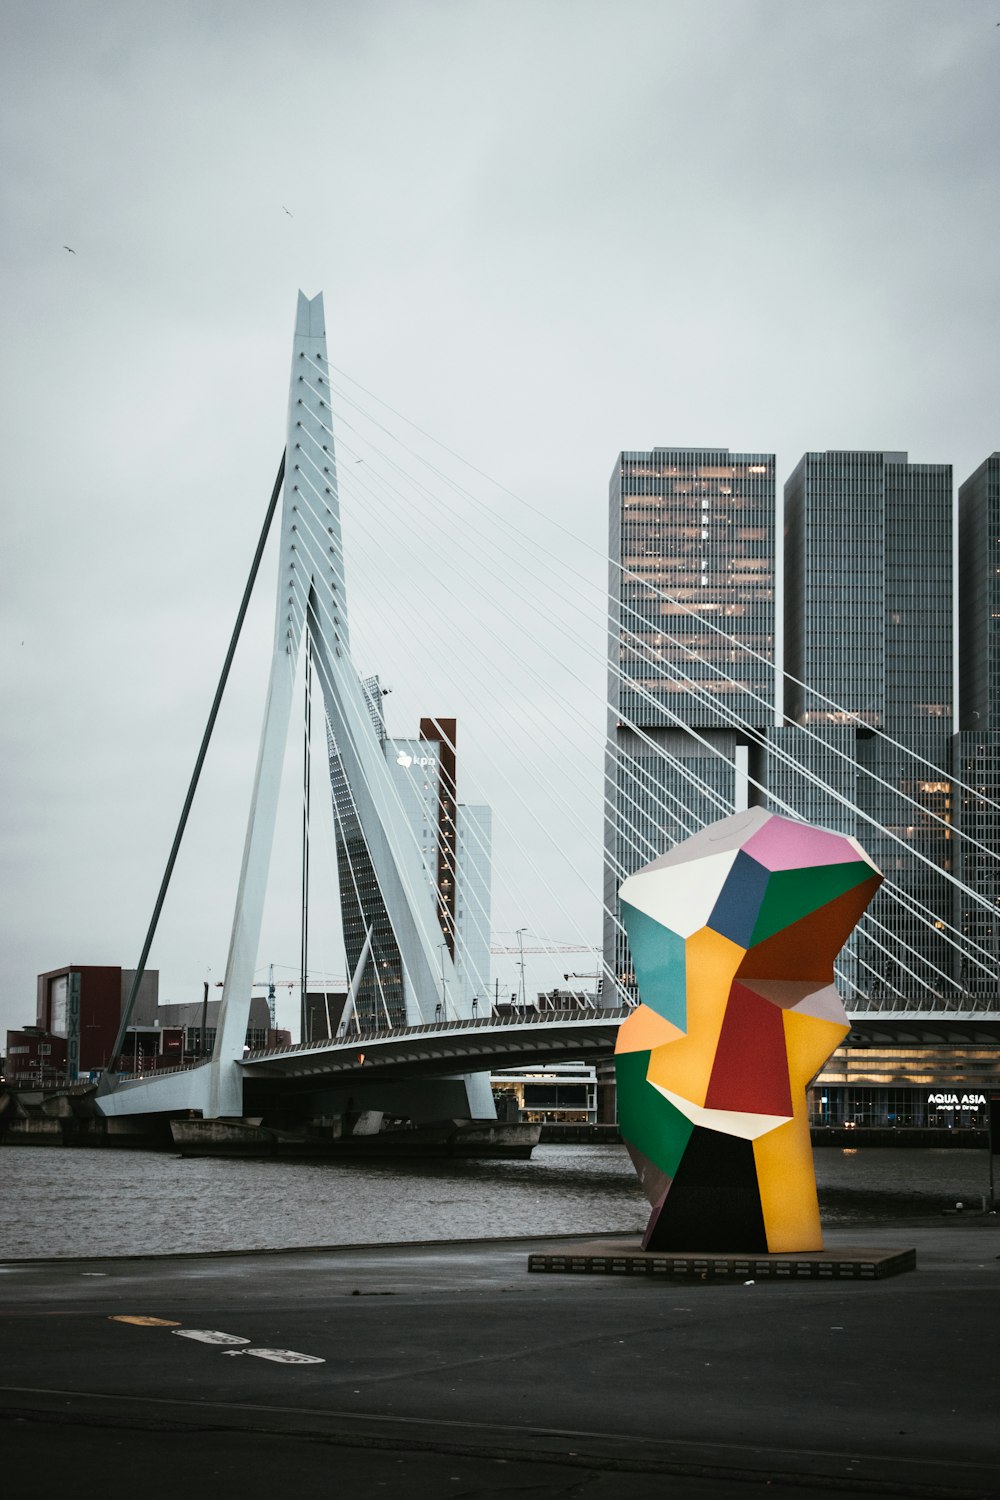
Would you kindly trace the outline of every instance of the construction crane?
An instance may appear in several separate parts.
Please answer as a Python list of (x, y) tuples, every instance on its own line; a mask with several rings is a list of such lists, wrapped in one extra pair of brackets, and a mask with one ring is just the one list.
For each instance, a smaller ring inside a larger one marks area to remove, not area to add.
[(274, 968), (273, 963), (269, 967), (269, 976), (267, 1000), (269, 1015), (269, 1027), (272, 1032), (277, 1031), (276, 1002), (276, 995), (274, 973)]
[(595, 946), (570, 945), (554, 943), (545, 945), (525, 946), (523, 938), (528, 929), (523, 927), (515, 931), (519, 941), (516, 947), (501, 945), (491, 946), (490, 954), (516, 956), (520, 973), (517, 994), (515, 998), (522, 1006), (526, 1005), (526, 992), (525, 959), (526, 955), (537, 955), (542, 956), (566, 953), (596, 953), (600, 950)]
[[(276, 999), (276, 987), (299, 988), (300, 980), (276, 981), (274, 977), (274, 964), (269, 964), (267, 987), (267, 1001), (269, 1016), (269, 1028), (272, 1032), (277, 1030)], [(252, 988), (264, 988), (264, 981), (253, 982)]]
[(576, 945), (566, 945), (553, 944), (545, 946), (526, 946), (522, 947), (491, 946), (490, 950), (491, 954), (501, 954), (518, 955), (523, 954), (546, 955), (557, 953), (575, 953), (597, 951), (593, 948)]
[[(276, 988), (281, 987), (298, 990), (301, 986), (301, 979), (281, 980), (276, 980), (274, 976), (274, 963), (268, 967), (268, 979), (266, 983), (270, 1030), (276, 1030)], [(323, 990), (340, 989), (346, 989), (348, 985), (348, 980), (338, 978), (331, 981), (325, 982), (322, 986)], [(265, 988), (265, 981), (254, 981), (252, 988)]]

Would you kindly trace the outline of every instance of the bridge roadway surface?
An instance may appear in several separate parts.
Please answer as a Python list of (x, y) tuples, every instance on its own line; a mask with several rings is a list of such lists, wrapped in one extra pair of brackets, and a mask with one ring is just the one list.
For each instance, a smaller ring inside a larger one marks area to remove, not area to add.
[[(170, 1257), (0, 1263), (0, 1466), (5, 1494), (189, 1500), (222, 1496), (439, 1497), (548, 1496), (577, 1500), (700, 1500), (704, 1497), (993, 1496), (1000, 1494), (997, 1335), (1000, 1319), (1000, 1228), (995, 1216), (828, 1230), (827, 1245), (917, 1246), (918, 1271), (880, 1282), (712, 1284), (526, 1272), (527, 1251), (556, 1241), (505, 1240)], [(119, 1314), (150, 1316), (313, 1356), (325, 1363), (281, 1365), (173, 1335), (171, 1329), (110, 1321)]]
[(619, 1027), (629, 1013), (626, 1008), (587, 1008), (574, 1011), (485, 1016), (356, 1033), (341, 1033), (338, 1037), (251, 1052), (240, 1063), (245, 1076), (288, 1078), (331, 1078), (344, 1074), (377, 1079), (403, 1074), (411, 1078), (464, 1070), (501, 1071), (506, 1067), (566, 1060), (578, 1061), (612, 1057)]

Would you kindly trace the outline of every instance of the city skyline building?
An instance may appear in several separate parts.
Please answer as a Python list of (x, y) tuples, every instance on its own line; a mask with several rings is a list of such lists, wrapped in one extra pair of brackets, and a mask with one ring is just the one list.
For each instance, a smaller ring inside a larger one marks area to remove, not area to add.
[(905, 451), (826, 450), (805, 453), (785, 484), (784, 624), (785, 628), (785, 724), (771, 732), (766, 780), (775, 810), (788, 807), (805, 820), (858, 838), (896, 890), (882, 889), (850, 939), (838, 963), (847, 1004), (855, 1009), (935, 1008), (956, 976), (955, 951), (943, 932), (952, 919), (953, 801), (950, 771), (954, 718), (952, 520), (952, 472), (949, 464), (911, 464)]
[[(93, 1081), (115, 1064), (114, 1042), (136, 971), (115, 965), (69, 965), (36, 976), (36, 1013), (33, 1023), (6, 1032), (6, 1080), (14, 1085), (73, 1086), (83, 1081)], [(159, 970), (146, 968), (143, 974), (118, 1062), (122, 1067), (154, 1072), (209, 1055), (215, 1046), (220, 1000), (210, 998), (206, 982), (202, 999), (190, 1002), (159, 1001)], [(249, 1047), (264, 1047), (290, 1041), (290, 1033), (273, 1028), (267, 1001), (262, 997), (251, 998), (245, 1044)]]
[[(627, 945), (613, 918), (621, 879), (706, 822), (759, 801), (861, 840), (888, 880), (837, 964), (841, 989), (854, 1011), (954, 1007), (958, 986), (991, 987), (994, 976), (962, 959), (954, 927), (997, 952), (997, 921), (959, 893), (951, 877), (997, 884), (989, 854), (957, 856), (956, 824), (995, 852), (1000, 841), (1000, 756), (994, 748), (1000, 705), (1000, 457), (994, 453), (963, 486), (961, 659), (967, 708), (956, 738), (952, 469), (949, 464), (913, 464), (902, 450), (829, 450), (804, 453), (784, 485), (782, 622), (784, 631), (783, 719), (775, 721), (775, 465), (772, 453), (731, 453), (726, 449), (661, 448), (620, 453), (610, 483), (607, 795), (605, 822), (604, 957), (613, 974), (632, 991)], [(958, 755), (971, 788), (993, 786), (986, 803), (969, 792), (958, 805), (952, 770)]]
[(609, 605), (603, 950), (605, 965), (631, 995), (634, 987), (626, 939), (615, 921), (618, 888), (626, 876), (663, 852), (664, 837), (674, 843), (717, 816), (755, 801), (764, 766), (763, 744), (774, 715), (775, 454), (732, 452), (727, 448), (660, 447), (645, 451), (621, 451), (609, 485)]
[[(961, 880), (991, 902), (992, 912), (958, 894), (958, 926), (964, 935), (995, 958), (1000, 952), (1000, 884), (995, 856), (1000, 844), (1000, 750), (1000, 452), (994, 450), (958, 488), (959, 589), (958, 593), (960, 718), (955, 743), (957, 819), (965, 838), (959, 842)], [(980, 965), (966, 962), (962, 971), (963, 987), (971, 994), (996, 993), (996, 976)]]
[[(333, 809), (340, 903), (348, 980), (355, 972), (370, 928), (372, 934), (370, 955), (363, 972), (355, 1002), (355, 1013), (361, 1026), (404, 1025), (406, 1013), (401, 958), (371, 860), (346, 773), (331, 726), (327, 720), (327, 741)], [(364, 697), (378, 739), (384, 750), (386, 737), (381, 688), (377, 677), (362, 681)]]
[[(459, 995), (451, 997), (444, 986), (442, 1005), (445, 1012), (464, 1013), (488, 1000), (490, 980), (491, 871), (492, 814), (489, 807), (458, 802), (456, 720), (422, 717), (418, 738), (389, 738), (382, 707), (383, 694), (377, 677), (362, 683), (369, 710), (407, 824), (418, 848), (427, 883), (434, 892), (442, 949), (454, 963)], [(356, 1000), (357, 1021), (363, 1028), (405, 1025), (407, 978), (390, 917), (381, 893), (334, 738), (328, 724), (327, 730), (344, 943), (349, 976), (355, 971), (370, 927), (372, 934), (371, 953), (363, 972)]]

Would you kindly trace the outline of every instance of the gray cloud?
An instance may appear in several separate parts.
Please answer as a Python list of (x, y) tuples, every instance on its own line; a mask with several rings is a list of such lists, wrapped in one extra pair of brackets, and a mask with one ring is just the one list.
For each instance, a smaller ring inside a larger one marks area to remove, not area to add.
[[(607, 477), (619, 448), (693, 442), (777, 450), (783, 474), (809, 446), (901, 446), (917, 460), (954, 462), (958, 480), (1000, 443), (997, 426), (997, 9), (979, 1), (594, 3), (564, 0), (343, 4), (7, 4), (0, 66), (4, 301), (2, 723), (5, 984), (0, 1029), (31, 1017), (34, 973), (63, 962), (135, 961), (282, 443), (295, 290), (325, 290), (334, 361), (582, 539), (538, 538), (599, 578)], [(269, 574), (252, 616), (156, 951), (167, 995), (182, 999), (223, 966), (271, 634)], [(391, 710), (459, 712), (470, 788), (528, 832), (545, 807), (513, 811), (490, 763), (499, 731), (480, 722), (469, 649), (448, 661), (358, 661), (396, 680)], [(417, 620), (423, 591), (398, 554), (364, 555), (363, 525), (347, 523), (357, 640), (381, 644), (377, 592), (384, 587)], [(297, 957), (294, 829), (281, 836), (261, 961)], [(525, 881), (527, 914), (497, 894), (497, 926), (561, 934), (562, 917), (544, 888)], [(578, 868), (599, 868), (598, 765), (593, 796), (561, 833)], [(508, 763), (518, 779), (517, 696), (496, 692), (512, 723)], [(576, 894), (578, 922), (598, 937), (594, 906)], [(344, 503), (370, 503), (352, 478)], [(600, 688), (600, 675), (581, 655), (580, 674)]]

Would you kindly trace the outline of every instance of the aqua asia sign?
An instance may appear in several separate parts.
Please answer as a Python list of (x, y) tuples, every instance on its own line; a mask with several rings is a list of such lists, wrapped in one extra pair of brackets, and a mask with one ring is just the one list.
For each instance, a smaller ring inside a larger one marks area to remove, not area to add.
[(985, 1108), (987, 1101), (985, 1093), (977, 1093), (933, 1092), (928, 1095), (927, 1102), (929, 1108), (933, 1108), (940, 1112), (951, 1111), (977, 1111)]

